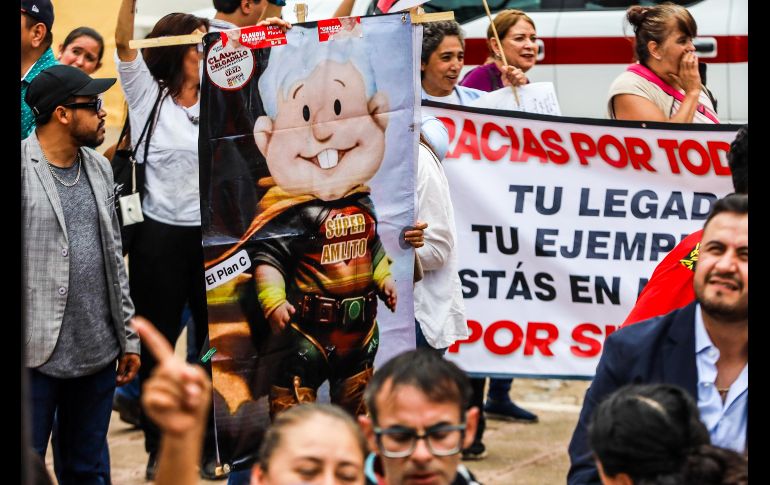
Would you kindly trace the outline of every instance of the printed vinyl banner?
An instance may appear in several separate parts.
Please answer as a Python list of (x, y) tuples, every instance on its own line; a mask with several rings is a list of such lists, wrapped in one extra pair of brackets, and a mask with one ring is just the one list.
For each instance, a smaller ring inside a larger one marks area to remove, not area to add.
[(206, 34), (200, 141), (202, 224), (211, 348), (217, 442), (220, 461), (235, 470), (249, 463), (272, 416), (302, 401), (329, 400), (356, 414), (363, 413), (363, 390), (379, 363), (415, 344), (412, 288), (414, 251), (403, 242), (403, 231), (414, 223), (414, 177), (418, 134), (414, 130), (418, 107), (415, 44), (419, 31), (400, 15), (361, 18), (322, 33), (317, 23), (297, 24), (284, 35), (278, 29), (259, 27)]
[(606, 336), (622, 323), (658, 262), (684, 237), (701, 228), (714, 200), (733, 191), (726, 154), (739, 126), (656, 124), (568, 118), (460, 107), (424, 101), (422, 113), (436, 116), (448, 126), (450, 144), (444, 166), (450, 185), (460, 247), (459, 267), (471, 337), (449, 349), (447, 356), (469, 372), (494, 375), (592, 377)]

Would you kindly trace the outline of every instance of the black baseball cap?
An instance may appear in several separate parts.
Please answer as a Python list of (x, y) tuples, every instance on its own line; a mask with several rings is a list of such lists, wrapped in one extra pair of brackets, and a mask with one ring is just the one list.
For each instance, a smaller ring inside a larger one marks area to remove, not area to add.
[(51, 31), (54, 20), (54, 13), (53, 6), (50, 0), (21, 0), (21, 11), (29, 15), (46, 26), (48, 31)]
[(79, 69), (68, 65), (54, 65), (40, 72), (30, 84), (25, 96), (25, 101), (37, 117), (51, 113), (56, 107), (62, 105), (70, 96), (93, 96), (103, 93), (116, 82), (116, 78), (102, 78), (94, 79)]

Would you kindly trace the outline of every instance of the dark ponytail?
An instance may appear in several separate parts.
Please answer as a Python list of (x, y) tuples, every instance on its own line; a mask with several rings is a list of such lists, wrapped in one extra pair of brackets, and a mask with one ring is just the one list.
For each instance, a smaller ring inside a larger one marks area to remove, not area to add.
[(734, 451), (709, 445), (702, 445), (689, 452), (682, 473), (683, 483), (703, 485), (748, 485), (748, 462), (744, 456)]
[(665, 384), (625, 386), (606, 398), (597, 408), (588, 432), (590, 445), (608, 476), (615, 476), (620, 473), (628, 474), (636, 485), (680, 485), (683, 470), (690, 461), (690, 451), (710, 442), (708, 431), (700, 421), (697, 406), (692, 397), (679, 387)]

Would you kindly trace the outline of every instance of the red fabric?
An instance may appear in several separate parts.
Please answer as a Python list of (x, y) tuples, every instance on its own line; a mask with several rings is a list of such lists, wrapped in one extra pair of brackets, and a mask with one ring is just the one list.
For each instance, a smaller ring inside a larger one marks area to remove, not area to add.
[(383, 14), (388, 13), (389, 10), (396, 1), (397, 0), (379, 0), (377, 4), (377, 6)]
[(689, 258), (702, 238), (702, 229), (685, 238), (659, 263), (648, 282), (640, 294), (634, 307), (621, 326), (643, 321), (656, 316), (663, 315), (691, 303), (695, 298), (692, 282), (694, 273), (681, 261)]

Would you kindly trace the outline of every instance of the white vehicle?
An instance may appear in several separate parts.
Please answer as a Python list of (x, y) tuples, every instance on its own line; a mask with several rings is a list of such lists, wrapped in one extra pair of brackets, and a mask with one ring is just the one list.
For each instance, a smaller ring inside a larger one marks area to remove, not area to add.
[[(563, 116), (606, 118), (606, 96), (611, 83), (633, 60), (633, 29), (624, 21), (626, 8), (634, 4), (651, 5), (661, 1), (598, 0), (487, 0), (493, 14), (509, 7), (525, 11), (536, 24), (540, 48), (537, 65), (527, 74), (532, 81), (549, 81), (554, 83)], [(698, 24), (698, 36), (694, 41), (700, 60), (707, 64), (706, 84), (716, 98), (719, 117), (723, 122), (744, 123), (748, 121), (748, 0), (675, 0), (690, 11)], [(466, 35), (466, 71), (487, 59), (486, 32), (489, 24), (481, 0), (432, 0), (423, 5), (426, 12), (453, 11), (456, 19), (462, 25)], [(308, 21), (330, 18), (341, 0), (304, 0), (308, 5)], [(356, 0), (352, 15), (364, 15), (375, 13), (376, 0)], [(289, 21), (297, 21), (292, 8), (299, 0), (288, 0), (284, 16)], [(207, 9), (205, 16), (213, 16), (213, 9)]]
[[(513, 7), (524, 11), (535, 21), (540, 47), (537, 65), (527, 74), (532, 81), (549, 81), (554, 83), (563, 115), (598, 118), (606, 118), (606, 96), (611, 83), (633, 60), (633, 29), (624, 21), (626, 9), (632, 5), (654, 5), (661, 1), (627, 0), (487, 0), (493, 15), (500, 10)], [(690, 11), (698, 25), (698, 36), (694, 41), (699, 59), (707, 64), (706, 84), (716, 98), (719, 117), (724, 122), (746, 123), (748, 119), (748, 0), (674, 0)], [(487, 58), (486, 33), (489, 24), (481, 0), (432, 0), (424, 5), (425, 12), (453, 10), (466, 35), (466, 70), (483, 62)], [(376, 1), (371, 1), (364, 13), (373, 12)], [(358, 1), (353, 14), (361, 15)]]

